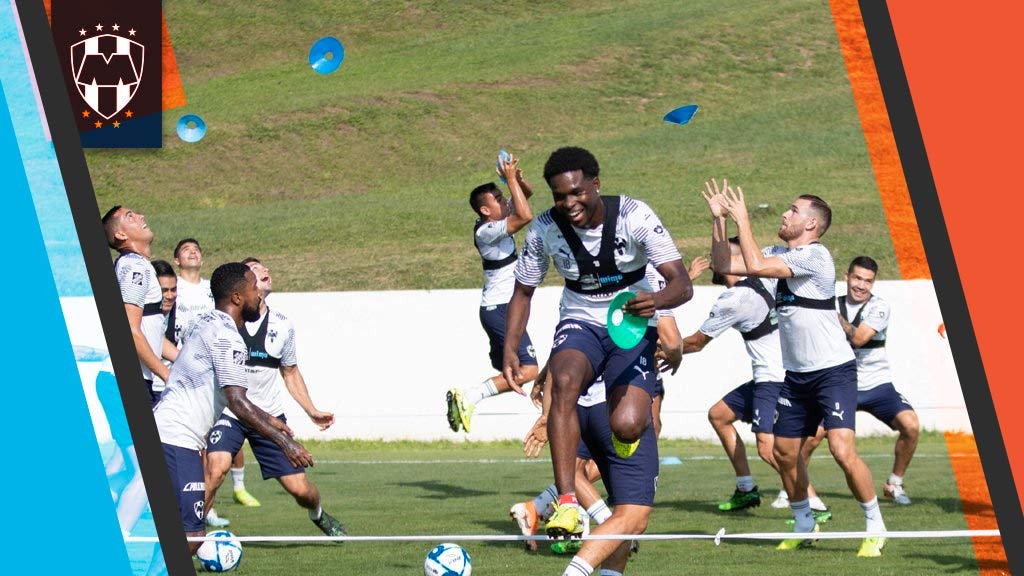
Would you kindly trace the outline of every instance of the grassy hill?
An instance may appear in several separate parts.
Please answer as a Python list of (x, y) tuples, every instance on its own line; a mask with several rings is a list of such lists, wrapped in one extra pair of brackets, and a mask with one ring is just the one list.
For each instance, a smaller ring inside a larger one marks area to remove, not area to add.
[[(149, 151), (91, 150), (86, 154), (101, 210), (120, 202), (145, 212), (157, 233), (156, 256), (166, 258), (178, 238), (195, 235), (204, 243), (209, 273), (217, 263), (257, 254), (276, 272), (279, 291), (478, 287), (483, 279), (470, 235), (474, 217), (466, 201), (470, 188), (494, 178), (494, 158), (501, 147), (521, 156), (526, 174), (539, 190), (531, 204), (538, 213), (552, 204), (540, 174), (549, 152), (562, 145), (587, 146), (601, 162), (603, 193), (632, 195), (649, 202), (664, 220), (686, 258), (709, 251), (709, 217), (698, 192), (705, 178), (726, 176), (745, 188), (750, 206), (769, 205), (754, 214), (759, 240), (771, 243), (783, 209), (797, 193), (817, 193), (833, 203), (835, 224), (825, 239), (840, 266), (862, 252), (879, 259), (882, 279), (899, 275), (827, 1), (650, 0), (553, 3), (518, 0), (500, 3), (416, 2), (253, 1), (231, 6), (194, 0), (177, 0), (164, 6), (189, 105), (164, 114), (164, 149)], [(306, 63), (310, 45), (325, 34), (341, 38), (346, 50), (343, 66), (332, 75), (316, 75)], [(208, 126), (207, 138), (193, 145), (178, 140), (173, 127), (184, 113), (201, 114)], [(660, 121), (663, 113), (692, 102), (702, 107), (690, 125), (680, 127)]]

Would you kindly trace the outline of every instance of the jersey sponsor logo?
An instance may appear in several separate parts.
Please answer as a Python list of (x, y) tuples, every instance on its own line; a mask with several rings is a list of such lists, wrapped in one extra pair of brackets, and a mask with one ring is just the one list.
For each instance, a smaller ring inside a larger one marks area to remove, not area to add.
[(209, 439), (211, 444), (217, 444), (222, 437), (222, 432), (219, 430), (214, 430), (209, 434)]
[(249, 349), (249, 357), (259, 359), (266, 359), (270, 357), (269, 353), (265, 351), (254, 349)]
[(581, 325), (574, 323), (568, 323), (563, 325), (558, 330), (555, 334), (559, 334), (567, 330), (581, 330), (583, 329)]
[(141, 286), (143, 285), (143, 276), (142, 272), (136, 272), (138, 271), (132, 273), (132, 278), (131, 282), (136, 285)]
[(782, 397), (778, 397), (777, 403), (787, 407), (792, 407), (792, 404), (790, 400)]
[(246, 352), (238, 350), (232, 350), (232, 356), (234, 364), (244, 366), (248, 355)]
[(231, 428), (232, 426), (231, 421), (223, 418), (219, 419), (215, 422), (214, 427), (224, 426), (225, 427)]
[(205, 482), (187, 482), (182, 489), (182, 492), (205, 492)]

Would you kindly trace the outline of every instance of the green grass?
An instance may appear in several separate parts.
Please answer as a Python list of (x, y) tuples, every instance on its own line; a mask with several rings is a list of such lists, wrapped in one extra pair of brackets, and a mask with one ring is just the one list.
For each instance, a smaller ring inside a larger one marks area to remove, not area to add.
[[(706, 177), (725, 176), (744, 187), (751, 205), (769, 204), (753, 218), (760, 242), (773, 242), (779, 215), (797, 193), (819, 193), (833, 204), (836, 222), (826, 238), (840, 268), (854, 256), (866, 252), (881, 262), (881, 278), (900, 277), (828, 6), (826, 1), (648, 0), (553, 3), (519, 0), (500, 3), (305, 0), (301, 2), (255, 1), (236, 5), (180, 0), (164, 7), (189, 105), (164, 115), (164, 149), (152, 151), (90, 150), (86, 154), (101, 210), (119, 202), (145, 212), (157, 234), (155, 256), (168, 258), (177, 239), (196, 235), (203, 243), (209, 267), (255, 253), (277, 272), (279, 291), (479, 287), (481, 276), (470, 233), (474, 217), (466, 203), (469, 189), (494, 177), (493, 160), (501, 147), (522, 156), (525, 172), (539, 190), (531, 205), (536, 213), (551, 206), (540, 173), (549, 152), (562, 145), (583, 145), (601, 161), (605, 194), (628, 194), (648, 201), (664, 220), (687, 259), (709, 251), (707, 210), (697, 193)], [(305, 62), (310, 44), (323, 35), (339, 36), (347, 48), (343, 65), (334, 75), (316, 75)], [(195, 145), (178, 141), (173, 126), (183, 113), (199, 113), (209, 126), (206, 138)], [(661, 122), (663, 113), (690, 102), (702, 106), (692, 123), (682, 128)]]
[[(510, 504), (531, 498), (552, 480), (548, 461), (522, 462), (518, 443), (396, 443), (336, 441), (307, 443), (320, 463), (309, 474), (320, 489), (325, 509), (344, 520), (351, 535), (517, 534), (507, 515)], [(707, 541), (644, 542), (628, 568), (630, 573), (658, 575), (697, 574), (819, 575), (824, 574), (927, 574), (978, 573), (972, 547), (968, 540), (890, 540), (881, 559), (856, 559), (857, 540), (821, 540), (813, 549), (778, 554), (769, 543), (748, 541), (724, 542), (719, 548)], [(754, 475), (767, 500), (760, 508), (726, 515), (716, 511), (715, 503), (731, 494), (734, 478), (719, 446), (695, 441), (663, 441), (660, 454), (683, 457), (683, 465), (661, 467), (656, 502), (648, 533), (714, 533), (724, 526), (729, 532), (773, 532), (790, 530), (784, 522), (790, 513), (768, 507), (780, 482), (761, 461), (753, 463)], [(418, 574), (431, 543), (359, 543), (340, 544), (246, 543), (238, 575)], [(914, 505), (897, 508), (887, 501), (881, 504), (890, 530), (967, 529), (942, 434), (925, 433), (906, 480)], [(230, 530), (237, 535), (320, 535), (303, 512), (274, 481), (261, 482), (254, 458), (247, 454), (247, 488), (264, 504), (251, 510), (230, 502), (229, 485), (223, 489), (217, 511), (232, 521)], [(489, 576), (560, 573), (569, 560), (543, 549), (540, 553), (524, 553), (519, 543), (467, 542), (475, 574)], [(827, 531), (863, 531), (863, 513), (850, 494), (835, 463), (820, 457), (811, 466), (812, 479), (836, 517), (822, 528)], [(892, 438), (859, 438), (858, 448), (872, 470), (879, 491), (891, 464)], [(492, 460), (485, 463), (455, 463), (451, 460)], [(687, 459), (700, 456), (715, 457), (704, 460)]]

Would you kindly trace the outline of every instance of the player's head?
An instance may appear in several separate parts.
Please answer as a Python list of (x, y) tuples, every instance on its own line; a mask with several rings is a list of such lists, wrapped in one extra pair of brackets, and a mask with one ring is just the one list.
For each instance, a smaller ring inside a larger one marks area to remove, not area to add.
[(177, 243), (173, 253), (175, 263), (181, 270), (190, 269), (199, 270), (202, 265), (202, 250), (198, 241), (194, 238), (184, 238)]
[(492, 182), (490, 182), (476, 187), (471, 191), (469, 201), (471, 206), (481, 219), (485, 221), (492, 220), (496, 221), (506, 217), (508, 214), (508, 203), (503, 201), (501, 190)]
[[(712, 284), (730, 287), (734, 286), (741, 278), (740, 276), (729, 274), (724, 274), (713, 270), (712, 280)], [(739, 236), (734, 236), (728, 239), (731, 252), (732, 255), (737, 256), (741, 255)]]
[(162, 295), (161, 312), (166, 315), (170, 312), (173, 307), (176, 300), (177, 292), (177, 276), (172, 266), (167, 261), (161, 260), (155, 260), (151, 263), (156, 273), (158, 282), (161, 288)]
[(262, 264), (259, 260), (253, 257), (249, 257), (242, 260), (243, 264), (247, 265), (256, 277), (256, 282), (257, 288), (260, 292), (263, 299), (272, 292), (272, 278), (268, 268)]
[(260, 316), (260, 307), (262, 299), (256, 286), (256, 277), (247, 265), (239, 262), (231, 262), (219, 266), (210, 277), (211, 290), (217, 309), (230, 314), (233, 309), (240, 310), (242, 320), (249, 322), (258, 320)]
[(124, 206), (116, 205), (109, 210), (102, 218), (102, 222), (109, 247), (116, 250), (127, 249), (136, 249), (150, 245), (154, 235), (147, 225), (145, 216)]
[(555, 209), (563, 215), (575, 226), (580, 228), (595, 226), (600, 223), (596, 217), (601, 211), (599, 168), (596, 158), (587, 150), (577, 147), (565, 147), (552, 152), (544, 167), (544, 177), (552, 191)]
[(800, 195), (782, 215), (782, 224), (778, 233), (779, 238), (788, 242), (805, 236), (811, 240), (817, 240), (825, 234), (830, 226), (832, 217), (831, 207), (820, 197), (813, 195)]
[(866, 256), (858, 256), (852, 260), (845, 276), (847, 284), (847, 300), (857, 304), (862, 303), (870, 298), (874, 283), (877, 275), (878, 265), (876, 261), (870, 257)]

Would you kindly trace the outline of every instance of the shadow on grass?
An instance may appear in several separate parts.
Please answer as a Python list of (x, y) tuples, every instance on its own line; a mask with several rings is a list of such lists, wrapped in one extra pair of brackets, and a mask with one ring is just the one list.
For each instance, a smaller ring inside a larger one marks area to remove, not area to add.
[(988, 560), (977, 561), (972, 557), (935, 554), (909, 554), (905, 557), (932, 561), (936, 563), (936, 569), (951, 572), (969, 571), (974, 572), (980, 570), (1004, 570), (1008, 575), (1009, 571), (1007, 562), (1003, 562)]
[(420, 497), (432, 499), (463, 498), (466, 497), (498, 495), (497, 491), (485, 491), (469, 489), (463, 486), (433, 481), (420, 481), (418, 482), (402, 482), (394, 483), (393, 485), (404, 488), (419, 488), (430, 493)]

